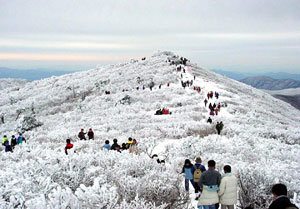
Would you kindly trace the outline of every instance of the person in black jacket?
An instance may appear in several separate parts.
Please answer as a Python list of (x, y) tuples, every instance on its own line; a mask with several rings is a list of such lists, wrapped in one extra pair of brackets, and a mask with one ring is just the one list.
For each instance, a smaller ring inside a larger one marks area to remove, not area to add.
[(274, 200), (269, 207), (269, 209), (293, 209), (298, 209), (295, 205), (291, 203), (289, 198), (287, 196), (287, 187), (283, 184), (279, 184), (281, 183), (273, 185), (273, 186), (271, 191), (274, 197)]
[(86, 140), (85, 134), (87, 133), (84, 133), (84, 129), (81, 129), (81, 130), (78, 135), (79, 139), (82, 140)]
[(91, 139), (94, 140), (94, 131), (93, 133), (92, 128), (90, 128), (88, 132), (88, 137), (90, 141)]
[(16, 135), (12, 135), (11, 142), (12, 149), (14, 149), (14, 148), (17, 144), (17, 140), (15, 136)]
[(111, 150), (117, 150), (115, 149), (119, 146), (120, 147), (118, 143), (117, 144), (118, 140), (117, 139), (113, 139), (113, 143), (111, 147)]

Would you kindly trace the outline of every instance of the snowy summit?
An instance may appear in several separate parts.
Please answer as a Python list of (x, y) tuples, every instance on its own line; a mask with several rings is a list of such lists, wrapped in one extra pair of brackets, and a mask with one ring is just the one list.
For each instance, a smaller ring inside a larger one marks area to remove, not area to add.
[[(222, 173), (223, 166), (227, 164), (231, 165), (233, 172), (238, 178), (240, 193), (238, 203), (243, 208), (251, 204), (258, 208), (266, 208), (272, 199), (269, 189), (272, 184), (280, 182), (287, 185), (291, 195), (297, 203), (300, 195), (300, 139), (300, 112), (290, 105), (254, 88), (204, 69), (170, 52), (158, 52), (151, 57), (141, 60), (132, 60), (126, 63), (100, 67), (96, 69), (25, 83), (16, 88), (10, 87), (0, 90), (1, 138), (5, 135), (9, 138), (22, 132), (27, 142), (15, 146), (13, 152), (4, 152), (5, 147), (1, 145), (0, 208), (109, 208), (113, 209), (196, 208), (197, 204), (192, 193), (186, 194), (184, 187), (184, 177), (181, 171), (185, 158), (193, 161), (198, 157), (202, 158), (202, 164), (206, 166), (208, 161), (212, 159), (216, 161), (216, 169)], [(121, 152), (103, 149), (106, 139), (112, 144), (115, 138), (119, 144), (126, 143), (130, 136), (137, 141), (136, 150), (130, 153), (127, 149)], [(94, 132), (94, 140), (79, 140), (77, 135), (82, 128), (87, 132), (90, 127)], [(73, 146), (65, 155), (66, 139), (70, 139)], [(217, 133), (216, 123), (222, 121), (224, 126), (219, 136)], [(156, 160), (149, 157), (157, 153), (159, 160), (165, 160), (165, 164), (158, 164)], [(172, 114), (156, 115), (157, 111), (164, 108)], [(209, 103), (216, 106), (217, 112), (210, 113)], [(209, 92), (213, 92), (213, 98), (206, 99)], [(213, 123), (206, 122), (210, 116)], [(220, 94), (217, 99), (215, 93)], [(207, 99), (207, 105), (203, 102)]]

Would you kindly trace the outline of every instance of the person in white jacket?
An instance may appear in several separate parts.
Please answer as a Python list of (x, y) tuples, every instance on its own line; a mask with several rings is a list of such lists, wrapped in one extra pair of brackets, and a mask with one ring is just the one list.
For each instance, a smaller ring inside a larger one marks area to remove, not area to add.
[(225, 173), (222, 177), (220, 187), (218, 193), (220, 201), (221, 207), (221, 209), (226, 209), (226, 208), (230, 209), (234, 209), (234, 204), (238, 203), (237, 202), (237, 180), (235, 176), (231, 173), (231, 166), (227, 165), (225, 165), (224, 168), (224, 173)]

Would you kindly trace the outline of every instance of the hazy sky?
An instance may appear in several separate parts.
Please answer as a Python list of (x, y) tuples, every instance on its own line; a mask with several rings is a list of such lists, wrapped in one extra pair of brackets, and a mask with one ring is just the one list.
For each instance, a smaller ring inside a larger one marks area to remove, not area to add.
[(22, 0), (0, 0), (0, 67), (29, 68), (42, 68), (68, 70), (76, 70), (92, 68), (98, 65), (126, 61), (132, 58), (139, 58), (150, 55), (156, 50), (170, 50), (188, 58), (202, 66), (211, 69), (219, 69), (243, 71), (269, 71), (300, 72), (300, 0), (149, 0)]

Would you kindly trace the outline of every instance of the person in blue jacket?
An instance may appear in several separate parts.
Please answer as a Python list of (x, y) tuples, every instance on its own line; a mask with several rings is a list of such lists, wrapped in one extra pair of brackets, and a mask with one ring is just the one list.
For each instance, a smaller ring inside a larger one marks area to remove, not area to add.
[(186, 159), (183, 167), (182, 172), (183, 173), (185, 174), (185, 188), (188, 193), (189, 189), (189, 182), (191, 182), (191, 183), (195, 189), (195, 184), (193, 180), (194, 178), (192, 171), (193, 165), (189, 159)]
[(111, 148), (110, 144), (108, 143), (110, 143), (109, 140), (106, 140), (104, 146), (103, 144), (103, 149), (105, 149), (110, 150)]
[[(201, 189), (198, 184), (201, 176), (204, 171), (206, 171), (206, 170), (205, 166), (201, 164), (202, 162), (201, 158), (199, 157), (197, 157), (195, 161), (196, 162), (193, 166), (192, 168), (192, 172), (194, 179), (194, 181), (195, 193), (199, 193), (201, 191), (202, 193)], [(196, 173), (194, 172), (197, 171)]]

